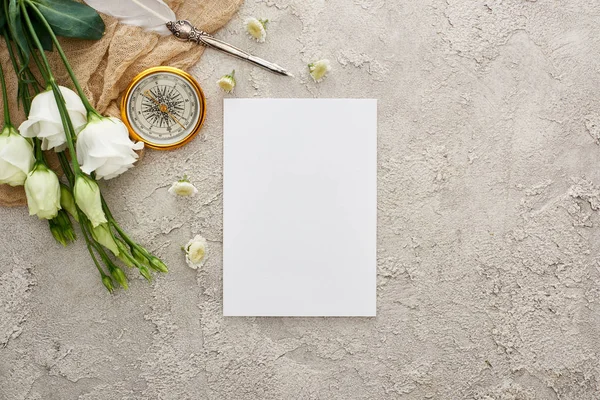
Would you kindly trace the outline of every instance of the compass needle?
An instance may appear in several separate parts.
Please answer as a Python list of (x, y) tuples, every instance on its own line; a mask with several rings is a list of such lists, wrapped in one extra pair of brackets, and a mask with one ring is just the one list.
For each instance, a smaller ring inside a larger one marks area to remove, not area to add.
[[(185, 129), (185, 126), (169, 111), (169, 107), (165, 104), (161, 103), (154, 97), (150, 91), (146, 91), (143, 95), (155, 102), (159, 107), (159, 111), (165, 113), (184, 129)], [(160, 121), (160, 126), (162, 127), (164, 120), (162, 117)], [(165, 90), (166, 93), (166, 87), (164, 90)]]

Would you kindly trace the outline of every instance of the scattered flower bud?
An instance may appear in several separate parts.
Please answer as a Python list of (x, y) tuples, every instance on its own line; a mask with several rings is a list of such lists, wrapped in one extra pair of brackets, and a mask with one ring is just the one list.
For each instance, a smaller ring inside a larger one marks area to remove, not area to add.
[(61, 208), (60, 201), (60, 186), (58, 178), (55, 173), (47, 168), (45, 164), (37, 162), (34, 166), (32, 171), (28, 174), (24, 185), (29, 211), (29, 215), (36, 215), (41, 219), (51, 219), (57, 216), (58, 212)]
[(121, 174), (133, 166), (133, 163), (137, 161), (139, 155), (133, 150), (141, 150), (144, 146), (143, 142), (134, 142), (130, 140), (128, 130), (124, 123), (118, 118), (112, 118), (100, 117), (94, 114), (90, 114), (89, 121), (83, 130), (77, 135), (76, 149), (77, 157), (83, 171), (87, 174), (96, 173), (96, 178), (108, 180)]
[(14, 127), (6, 125), (0, 134), (0, 184), (7, 184), (11, 186), (19, 186), (23, 185), (28, 174), (34, 166), (35, 160), (33, 152), (33, 147), (29, 140), (20, 135)]
[(168, 192), (176, 196), (187, 197), (193, 197), (198, 191), (196, 187), (189, 182), (187, 175), (178, 181), (173, 183), (171, 187), (169, 188)]
[(331, 69), (330, 61), (326, 59), (322, 59), (313, 63), (308, 64), (309, 72), (315, 82), (319, 82), (325, 78), (325, 77)]
[(249, 17), (244, 21), (244, 25), (246, 29), (247, 34), (258, 42), (264, 42), (266, 38), (266, 26), (269, 20), (267, 19), (263, 20), (261, 19), (257, 19), (253, 17)]
[(62, 209), (68, 211), (71, 216), (79, 223), (79, 219), (78, 214), (73, 196), (70, 189), (65, 185), (61, 184), (60, 198), (60, 202)]
[[(52, 90), (47, 90), (35, 96), (31, 104), (31, 109), (27, 120), (19, 126), (19, 130), (22, 136), (30, 138), (37, 137), (42, 140), (42, 150), (54, 149), (56, 151), (63, 151), (66, 147), (66, 137), (60, 113)], [(78, 95), (70, 89), (60, 86), (59, 88), (65, 101), (66, 108), (76, 133), (80, 131), (87, 123), (87, 111)]]
[(102, 206), (100, 190), (96, 182), (87, 176), (81, 174), (76, 177), (74, 188), (74, 196), (76, 204), (87, 217), (94, 227), (107, 222)]
[(119, 256), (120, 251), (118, 246), (114, 239), (109, 226), (107, 223), (103, 223), (93, 227), (92, 234), (93, 238), (99, 243), (110, 250), (115, 256)]
[(186, 255), (186, 262), (190, 268), (195, 269), (202, 267), (205, 261), (206, 255), (206, 248), (207, 242), (205, 238), (200, 235), (196, 235), (195, 237), (188, 242), (184, 248)]
[(218, 80), (217, 83), (218, 85), (224, 92), (228, 93), (232, 93), (236, 85), (235, 74), (235, 70), (233, 70), (230, 75), (225, 75)]
[(114, 291), (114, 287), (112, 281), (113, 280), (109, 277), (110, 276), (104, 275), (102, 277), (102, 282), (108, 291), (111, 293)]

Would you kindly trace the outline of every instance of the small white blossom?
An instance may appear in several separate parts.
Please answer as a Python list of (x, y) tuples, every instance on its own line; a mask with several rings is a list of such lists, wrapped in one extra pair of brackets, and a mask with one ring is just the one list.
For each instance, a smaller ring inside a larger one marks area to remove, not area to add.
[(200, 235), (196, 235), (195, 237), (188, 242), (184, 248), (186, 255), (186, 262), (190, 268), (195, 269), (202, 267), (206, 259), (206, 248), (207, 242), (205, 238)]
[(244, 24), (247, 34), (254, 39), (259, 42), (264, 42), (266, 38), (266, 26), (268, 22), (268, 19), (263, 20), (254, 18), (255, 17), (252, 17), (245, 19)]
[(186, 176), (178, 181), (174, 182), (168, 190), (169, 193), (176, 196), (187, 197), (193, 197), (198, 191), (196, 187), (192, 184)]
[(329, 59), (323, 59), (312, 63), (308, 64), (309, 72), (315, 82), (319, 82), (324, 79), (327, 74), (331, 71), (331, 67)]
[(229, 93), (233, 92), (234, 89), (236, 85), (235, 74), (235, 70), (234, 70), (230, 73), (232, 74), (225, 75), (218, 80), (217, 83), (218, 85), (224, 92)]

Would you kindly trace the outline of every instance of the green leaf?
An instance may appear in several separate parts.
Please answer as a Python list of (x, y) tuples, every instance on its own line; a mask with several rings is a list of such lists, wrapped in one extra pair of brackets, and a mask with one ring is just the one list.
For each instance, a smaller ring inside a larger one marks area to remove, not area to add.
[[(6, 17), (4, 9), (2, 2), (0, 2), (0, 32), (4, 26), (6, 22)], [(0, 33), (1, 35), (1, 31)]]
[(44, 16), (56, 35), (66, 37), (93, 40), (101, 39), (105, 30), (105, 26), (103, 20), (95, 10), (87, 5), (70, 0), (30, 0), (34, 4)]
[(30, 18), (35, 31), (38, 38), (44, 50), (48, 51), (52, 51), (53, 47), (52, 37), (48, 34), (47, 30), (39, 18), (35, 13), (29, 13)]
[(23, 28), (21, 17), (21, 11), (17, 0), (9, 0), (8, 22), (13, 38), (17, 44), (22, 50), (26, 58), (30, 55), (29, 50), (26, 39), (25, 32)]

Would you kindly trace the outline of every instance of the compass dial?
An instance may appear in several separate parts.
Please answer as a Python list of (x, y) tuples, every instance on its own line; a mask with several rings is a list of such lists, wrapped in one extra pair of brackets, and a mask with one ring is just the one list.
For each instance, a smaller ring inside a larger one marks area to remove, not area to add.
[(131, 135), (135, 139), (144, 141), (149, 147), (159, 149), (166, 149), (178, 147), (188, 142), (197, 133), (201, 126), (205, 115), (205, 99), (198, 83), (188, 74), (180, 70), (169, 67), (157, 67), (145, 71), (133, 80), (123, 99), (121, 109), (124, 120), (129, 128)]

